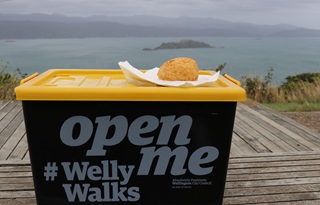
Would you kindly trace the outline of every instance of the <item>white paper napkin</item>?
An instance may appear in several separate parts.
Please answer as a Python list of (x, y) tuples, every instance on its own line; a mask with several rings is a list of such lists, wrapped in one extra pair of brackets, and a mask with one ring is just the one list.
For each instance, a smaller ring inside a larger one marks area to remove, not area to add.
[(168, 81), (160, 80), (157, 75), (159, 69), (158, 67), (148, 70), (144, 73), (132, 66), (128, 61), (123, 61), (125, 62), (119, 62), (118, 64), (129, 82), (134, 83), (138, 85), (150, 85), (154, 84), (163, 86), (178, 87), (194, 87), (213, 86), (213, 82), (217, 80), (220, 72), (218, 72), (213, 75), (199, 75), (198, 80), (196, 81)]

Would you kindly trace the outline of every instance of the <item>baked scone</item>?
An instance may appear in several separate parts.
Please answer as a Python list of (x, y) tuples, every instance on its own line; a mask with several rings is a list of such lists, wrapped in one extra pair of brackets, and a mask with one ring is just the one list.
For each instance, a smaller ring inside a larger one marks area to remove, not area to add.
[(197, 63), (194, 59), (185, 57), (180, 57), (178, 58), (174, 58), (166, 62), (162, 65), (161, 65), (157, 75), (159, 79), (169, 81), (195, 81), (198, 79), (199, 71)]

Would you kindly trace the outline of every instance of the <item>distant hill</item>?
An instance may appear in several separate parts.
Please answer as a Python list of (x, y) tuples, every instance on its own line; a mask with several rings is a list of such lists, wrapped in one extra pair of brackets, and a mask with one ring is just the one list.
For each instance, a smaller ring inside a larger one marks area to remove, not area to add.
[(233, 22), (210, 18), (181, 17), (177, 18), (169, 18), (154, 16), (101, 16), (79, 17), (72, 17), (56, 14), (52, 15), (42, 14), (28, 14), (24, 15), (8, 14), (0, 14), (0, 39), (23, 39), (46, 38), (76, 38), (99, 37), (320, 37), (320, 30), (316, 30), (297, 27), (289, 25), (259, 25), (240, 22)]

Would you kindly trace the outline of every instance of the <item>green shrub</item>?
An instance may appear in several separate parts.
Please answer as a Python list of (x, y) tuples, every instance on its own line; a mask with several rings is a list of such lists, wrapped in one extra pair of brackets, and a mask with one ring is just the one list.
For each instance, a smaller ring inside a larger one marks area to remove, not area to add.
[(289, 91), (296, 88), (298, 86), (305, 84), (309, 85), (313, 85), (319, 82), (320, 82), (320, 73), (302, 73), (302, 74), (291, 76), (286, 77), (286, 82), (281, 85), (281, 88), (285, 90)]
[(270, 102), (274, 100), (276, 89), (272, 88), (271, 84), (273, 76), (273, 68), (271, 67), (268, 71), (267, 75), (263, 78), (261, 76), (255, 75), (246, 75), (242, 76), (242, 84), (247, 93), (248, 98), (249, 98), (256, 101), (265, 103)]
[(294, 76), (289, 76), (285, 79), (288, 80), (280, 86), (280, 88), (283, 92), (287, 101), (290, 102), (299, 102), (301, 103), (306, 102), (310, 102), (315, 103), (320, 102), (320, 73), (305, 73)]

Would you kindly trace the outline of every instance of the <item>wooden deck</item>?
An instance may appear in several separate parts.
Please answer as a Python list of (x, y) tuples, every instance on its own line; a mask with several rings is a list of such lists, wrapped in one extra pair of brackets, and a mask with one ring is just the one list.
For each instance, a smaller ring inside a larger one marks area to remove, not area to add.
[[(250, 204), (311, 205), (320, 204), (320, 134), (313, 131), (291, 119), (258, 104), (247, 104), (239, 103), (237, 108), (229, 168), (224, 200), (224, 204)], [(19, 204), (24, 204), (36, 205), (27, 144), (21, 103), (17, 101), (0, 101), (0, 204), (14, 205)]]
[(29, 160), (28, 148), (25, 128), (22, 107), (21, 102), (17, 101), (0, 101), (0, 160)]

